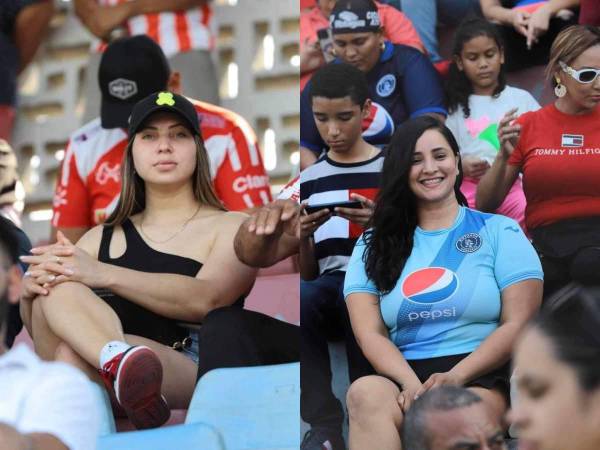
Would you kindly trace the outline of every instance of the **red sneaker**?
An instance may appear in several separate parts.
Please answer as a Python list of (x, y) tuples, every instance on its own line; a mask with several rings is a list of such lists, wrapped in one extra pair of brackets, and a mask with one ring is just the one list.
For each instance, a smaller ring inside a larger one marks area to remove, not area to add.
[(136, 428), (141, 429), (158, 427), (166, 422), (170, 416), (170, 410), (164, 398), (161, 394), (162, 374), (162, 366), (157, 356), (150, 348), (143, 346), (135, 346), (116, 356), (106, 363), (99, 371), (108, 389), (113, 390), (116, 398), (130, 420)]

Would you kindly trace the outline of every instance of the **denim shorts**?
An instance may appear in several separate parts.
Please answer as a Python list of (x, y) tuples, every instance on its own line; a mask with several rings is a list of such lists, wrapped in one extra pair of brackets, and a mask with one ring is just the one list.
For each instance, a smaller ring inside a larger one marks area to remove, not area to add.
[(198, 334), (195, 332), (191, 332), (188, 339), (184, 340), (184, 345), (179, 351), (185, 356), (191, 360), (197, 365), (199, 361), (199, 347)]

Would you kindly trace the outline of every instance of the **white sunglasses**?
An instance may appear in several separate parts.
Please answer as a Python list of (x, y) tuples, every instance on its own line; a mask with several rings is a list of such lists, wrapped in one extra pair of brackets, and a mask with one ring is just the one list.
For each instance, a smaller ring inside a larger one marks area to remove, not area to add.
[(584, 84), (588, 84), (594, 82), (594, 81), (600, 73), (600, 69), (585, 68), (580, 70), (576, 70), (559, 60), (559, 64), (563, 71), (570, 75), (573, 78), (580, 83)]

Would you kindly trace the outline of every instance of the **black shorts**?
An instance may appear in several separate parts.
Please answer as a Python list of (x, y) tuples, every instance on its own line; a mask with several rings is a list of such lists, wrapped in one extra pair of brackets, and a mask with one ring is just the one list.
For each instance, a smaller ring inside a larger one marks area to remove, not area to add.
[[(466, 354), (454, 355), (427, 359), (407, 361), (421, 382), (425, 382), (432, 374), (448, 372), (462, 360), (470, 354)], [(467, 383), (464, 387), (482, 387), (488, 389), (495, 389), (502, 393), (509, 405), (510, 397), (510, 362), (499, 368), (478, 377)]]

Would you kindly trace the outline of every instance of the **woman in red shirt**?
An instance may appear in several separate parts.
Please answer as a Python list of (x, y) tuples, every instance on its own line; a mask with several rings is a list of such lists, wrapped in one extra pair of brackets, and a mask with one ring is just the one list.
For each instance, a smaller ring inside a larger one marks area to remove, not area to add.
[(493, 211), (502, 201), (518, 176), (522, 172), (524, 192), (527, 200), (526, 223), (542, 261), (545, 274), (545, 296), (571, 280), (597, 285), (600, 268), (600, 179), (597, 175), (600, 171), (600, 76), (600, 28), (579, 25), (567, 28), (558, 35), (552, 46), (547, 74), (555, 89), (556, 101), (538, 111), (526, 113), (517, 118), (516, 110), (509, 111), (500, 122), (498, 132), (501, 148), (491, 168), (481, 180), (477, 194), (477, 208), (486, 211)]

